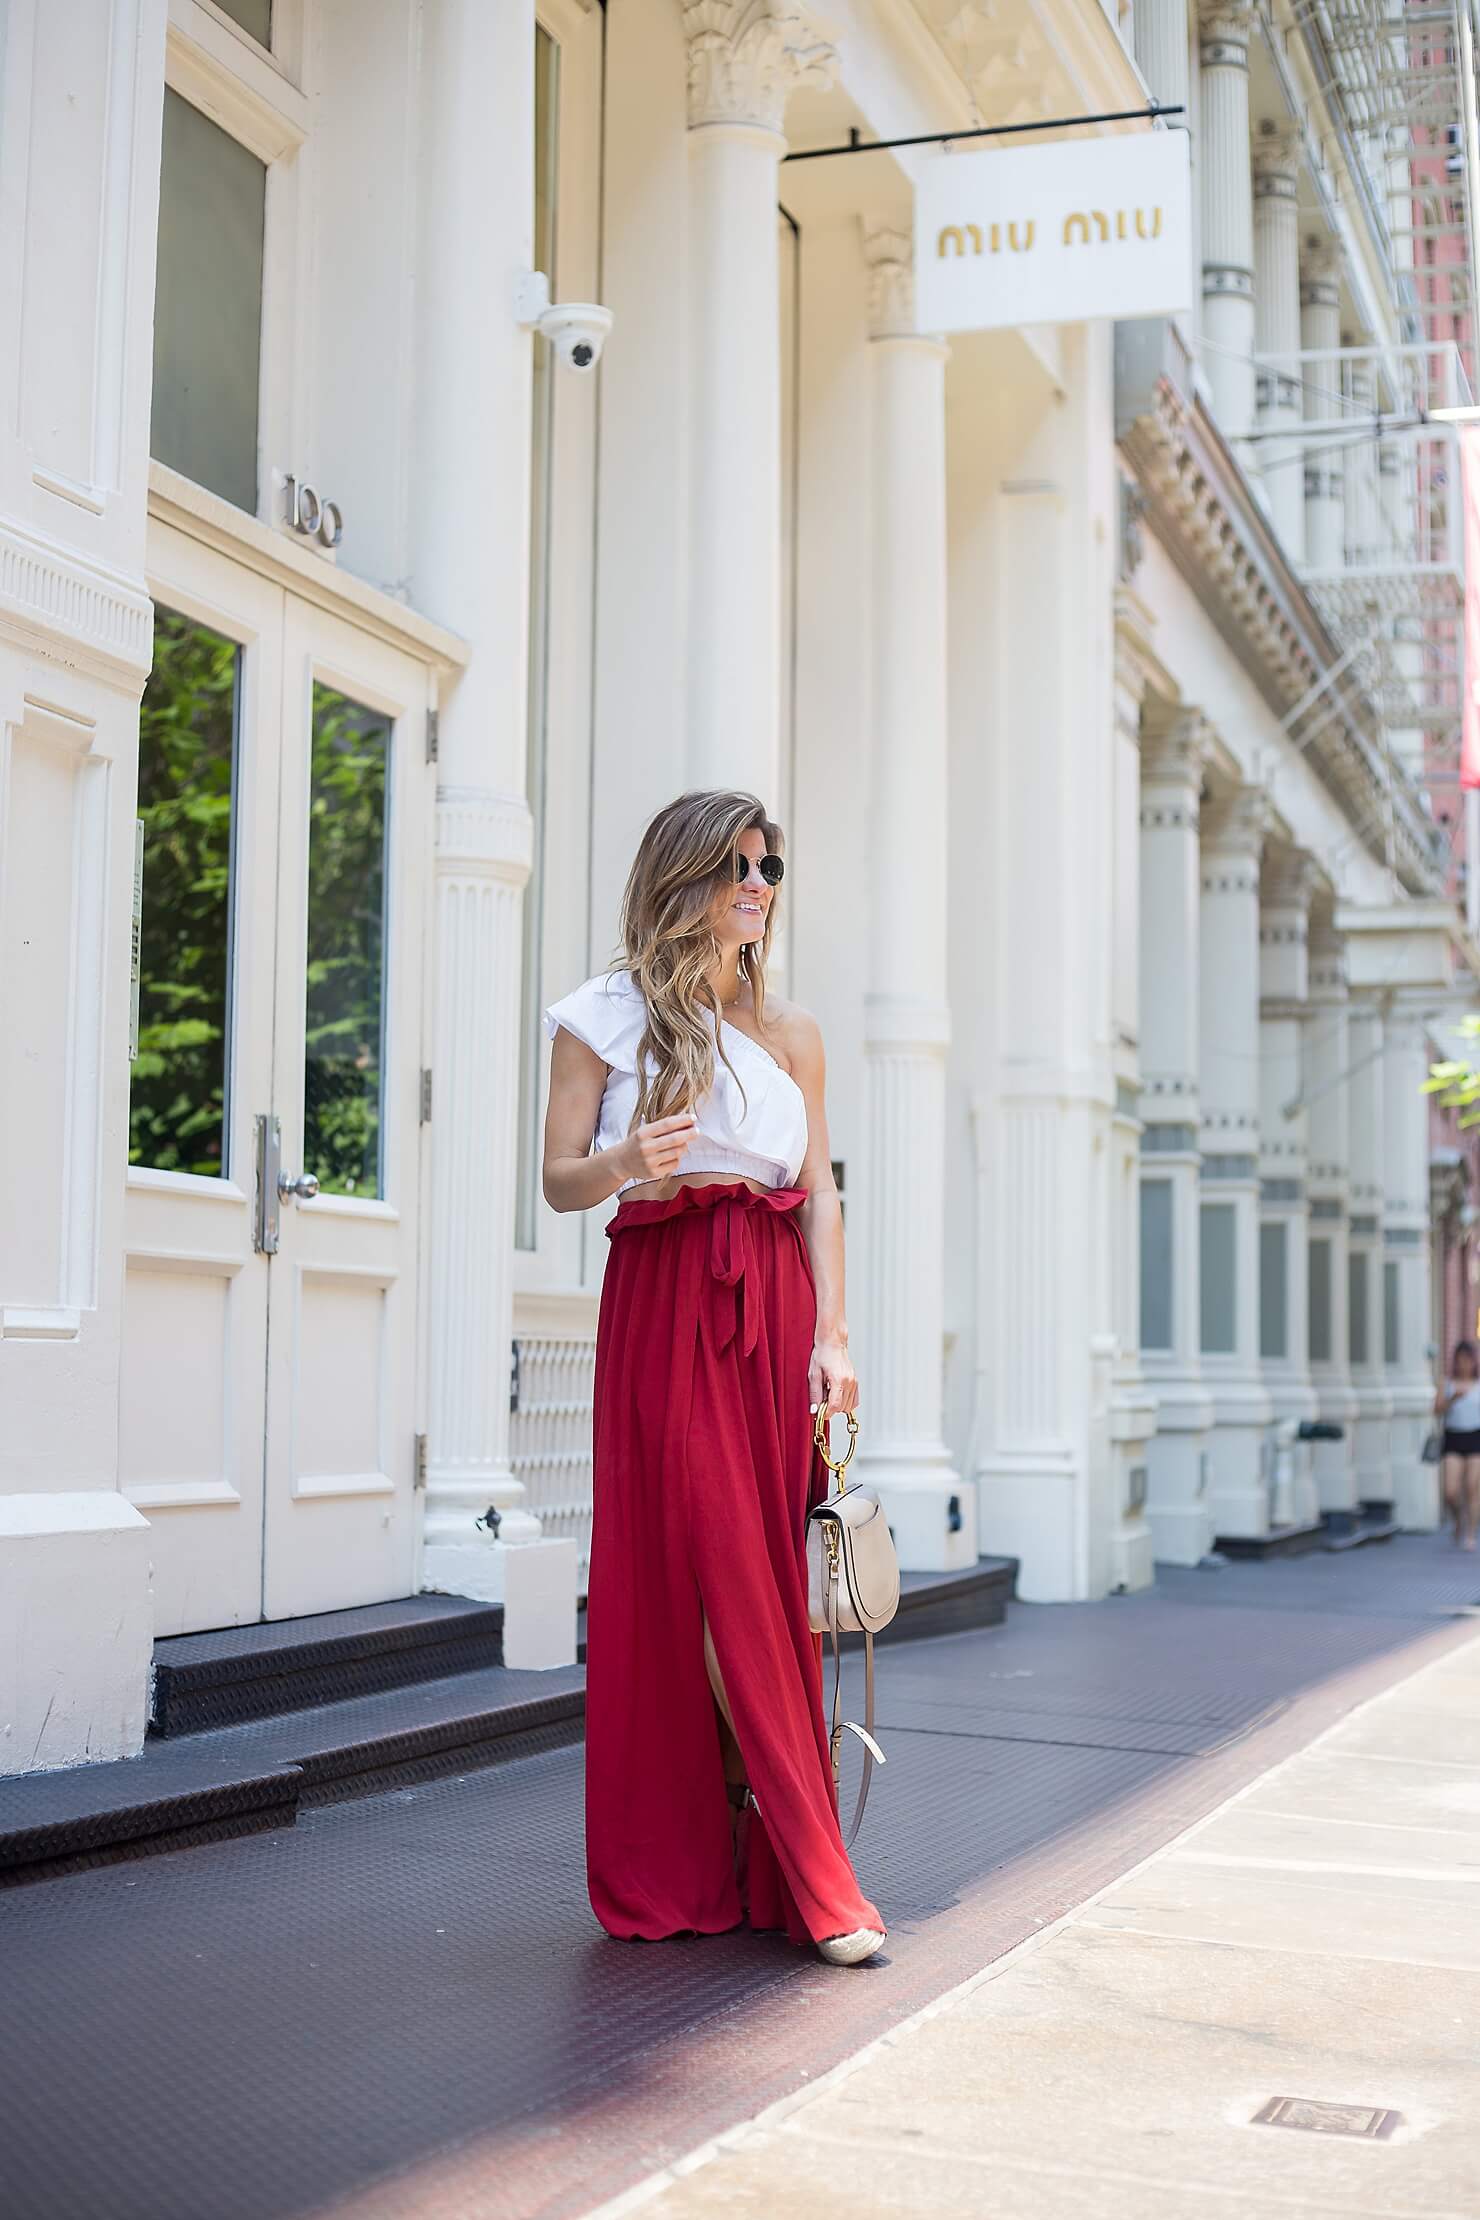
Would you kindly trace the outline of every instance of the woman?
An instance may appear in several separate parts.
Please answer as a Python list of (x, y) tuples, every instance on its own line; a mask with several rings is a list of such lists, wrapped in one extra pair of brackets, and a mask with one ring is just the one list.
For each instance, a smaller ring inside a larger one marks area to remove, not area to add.
[(645, 831), (623, 896), (623, 968), (591, 980), (545, 1013), (554, 1044), (542, 1184), (555, 1210), (588, 1210), (618, 1194), (599, 1316), (595, 1384), (595, 1506), (588, 1616), (587, 1843), (591, 1903), (610, 1934), (636, 1938), (779, 1925), (833, 1963), (861, 1963), (885, 1938), (877, 1911), (860, 1893), (841, 1841), (822, 1708), (820, 1646), (809, 1630), (804, 1551), (806, 1513), (819, 1494), (812, 1410), (853, 1411), (858, 1390), (846, 1343), (841, 1210), (828, 1156), (822, 1039), (812, 1016), (766, 989), (765, 967), (783, 869), (781, 833), (751, 794), (693, 791), (660, 812)]
[(1473, 1552), (1480, 1518), (1480, 1358), (1473, 1343), (1464, 1339), (1455, 1344), (1450, 1377), (1436, 1396), (1434, 1410), (1444, 1416), (1442, 1479), (1445, 1501), (1452, 1519), (1455, 1543)]

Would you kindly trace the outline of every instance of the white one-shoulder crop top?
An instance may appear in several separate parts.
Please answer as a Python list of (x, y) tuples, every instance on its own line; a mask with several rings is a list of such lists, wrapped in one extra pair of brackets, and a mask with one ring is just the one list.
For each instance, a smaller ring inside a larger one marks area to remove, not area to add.
[[(743, 1091), (723, 1062), (716, 1056), (714, 1083), (695, 1109), (699, 1131), (678, 1165), (679, 1176), (687, 1172), (727, 1172), (777, 1188), (792, 1185), (804, 1160), (808, 1135), (805, 1099), (799, 1086), (765, 1049), (740, 1028), (725, 1023), (726, 1050), (743, 1080)], [(551, 1039), (561, 1025), (588, 1045), (610, 1067), (593, 1142), (597, 1152), (620, 1144), (629, 1134), (638, 1094), (636, 1054), (647, 1016), (641, 991), (624, 970), (594, 977), (545, 1010), (545, 1025)]]

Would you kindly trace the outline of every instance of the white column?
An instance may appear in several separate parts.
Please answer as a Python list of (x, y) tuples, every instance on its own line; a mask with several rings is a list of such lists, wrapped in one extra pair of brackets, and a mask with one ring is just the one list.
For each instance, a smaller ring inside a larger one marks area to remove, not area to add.
[[(1192, 123), (1191, 50), (1188, 0), (1135, 0), (1132, 29), (1135, 58), (1154, 102), (1183, 110), (1181, 117), (1173, 120), (1172, 128), (1186, 128)], [(1194, 136), (1191, 145), (1194, 193), (1197, 189), (1200, 151)], [(1195, 236), (1189, 247), (1194, 256), (1192, 302), (1197, 300), (1199, 273), (1195, 265), (1196, 247)], [(1188, 317), (1189, 332), (1196, 329), (1196, 309)]]
[(1303, 1098), (1303, 1041), (1308, 1015), (1308, 924), (1315, 869), (1309, 857), (1286, 850), (1266, 860), (1261, 889), (1260, 942), (1260, 1359), (1274, 1419), (1285, 1429), (1273, 1475), (1272, 1526), (1284, 1529), (1314, 1526), (1318, 1518), (1309, 1444), (1289, 1439), (1288, 1428), (1316, 1417), (1316, 1404), (1308, 1367), (1308, 1284), (1307, 1119)]
[(865, 998), (865, 1162), (860, 1214), (860, 1374), (867, 1387), (863, 1464), (886, 1509), (905, 1568), (943, 1570), (977, 1561), (975, 1490), (953, 1470), (942, 1432), (944, 1228), (945, 1062), (949, 1031), (946, 967), (946, 577), (944, 344), (915, 332), (912, 242), (907, 233), (875, 228), (864, 241), (871, 283), (872, 483), (872, 769), (869, 847), (889, 859), (889, 899), (870, 904), (868, 991)]
[(1424, 1006), (1400, 996), (1389, 1006), (1384, 1031), (1383, 1080), (1384, 1129), (1383, 1280), (1384, 1357), (1393, 1411), (1391, 1441), (1393, 1514), (1404, 1528), (1429, 1530), (1438, 1524), (1438, 1469), (1421, 1463), (1420, 1452), (1433, 1405), (1433, 1376), (1427, 1352), (1431, 1337), (1429, 1171), (1429, 1097), (1422, 1091), (1431, 1060)]
[(1140, 991), (1142, 1258), (1142, 1364), (1157, 1401), (1157, 1433), (1148, 1445), (1148, 1516), (1157, 1561), (1194, 1565), (1213, 1548), (1214, 1526), (1208, 1490), (1209, 1444), (1214, 1411), (1201, 1370), (1199, 1255), (1199, 1034), (1200, 792), (1209, 743), (1206, 722), (1196, 709), (1155, 705), (1144, 716), (1141, 742)]
[(688, 37), (690, 181), (688, 289), (690, 303), (688, 652), (689, 776), (694, 785), (754, 790), (771, 809), (778, 806), (780, 686), (780, 311), (778, 245), (779, 166), (786, 100), (796, 86), (829, 86), (836, 65), (835, 51), (813, 32), (796, 0), (682, 0)]
[(1252, 0), (1215, 0), (1200, 11), (1200, 52), (1202, 283), (1203, 366), (1213, 392), (1215, 416), (1224, 435), (1233, 440), (1250, 431), (1256, 410), (1252, 355), (1255, 340), (1254, 255), (1250, 170), (1249, 46), (1253, 17)]
[[(543, 1539), (510, 1467), (509, 1414), (518, 1063), (522, 895), (531, 865), (531, 816), (524, 796), (530, 455), (520, 428), (530, 424), (530, 336), (514, 322), (512, 289), (471, 281), (470, 268), (527, 266), (532, 209), (533, 16), (526, 11), (446, 0), (428, 18), (422, 50), (426, 169), (422, 203), (417, 503), (412, 526), (417, 599), (474, 644), (471, 663), (441, 704), (434, 900), (433, 1106), (428, 1234), (428, 1467), (422, 1580), (427, 1587), (504, 1602), (507, 1662), (540, 1666), (574, 1659), (577, 1544)], [(491, 83), (527, 87), (498, 132), (488, 129), (486, 90)], [(473, 1524), (492, 1507), (500, 1514), (497, 1542)]]
[[(1124, 552), (1115, 603), (1114, 708), (1109, 817), (1111, 915), (1109, 933), (1110, 1012), (1115, 1103), (1107, 1144), (1108, 1183), (1107, 1236), (1101, 1256), (1100, 1329), (1108, 1349), (1109, 1383), (1104, 1415), (1111, 1518), (1111, 1587), (1127, 1593), (1153, 1584), (1155, 1560), (1154, 1535), (1147, 1511), (1151, 1491), (1148, 1453), (1157, 1425), (1157, 1399), (1141, 1362), (1141, 1239), (1140, 1156), (1143, 1136), (1140, 1063), (1141, 727), (1151, 668), (1150, 636), (1155, 622), (1128, 579)], [(1097, 1376), (1095, 1411), (1100, 1410)]]
[[(1310, 571), (1323, 575), (1341, 570), (1344, 559), (1344, 488), (1341, 446), (1335, 444), (1338, 432), (1321, 434), (1317, 443), (1307, 450), (1304, 474), (1305, 506), (1305, 560)], [(1336, 350), (1341, 344), (1339, 293), (1339, 254), (1334, 242), (1319, 240), (1309, 243), (1302, 258), (1300, 343), (1303, 350)], [(1333, 359), (1306, 364), (1303, 412), (1307, 419), (1332, 421), (1341, 415), (1341, 363)]]
[[(1299, 273), (1298, 144), (1294, 132), (1264, 126), (1253, 148), (1253, 191), (1256, 348), (1262, 359), (1256, 380), (1257, 415), (1262, 433), (1299, 426), (1303, 413), (1298, 352), (1302, 341)], [(1288, 439), (1264, 438), (1258, 443), (1257, 460), (1269, 512), (1287, 558), (1297, 566), (1305, 559), (1303, 450), (1297, 438)]]
[(1384, 1148), (1383, 1015), (1375, 999), (1353, 995), (1348, 1012), (1348, 1093), (1350, 1124), (1350, 1214), (1348, 1224), (1348, 1304), (1350, 1369), (1357, 1414), (1355, 1429), (1356, 1486), (1359, 1503), (1391, 1502), (1392, 1401), (1383, 1356), (1382, 1216), (1384, 1199)]
[(1341, 1438), (1313, 1444), (1313, 1470), (1319, 1510), (1336, 1531), (1349, 1531), (1359, 1504), (1356, 1459), (1357, 1400), (1351, 1381), (1348, 1306), (1348, 1222), (1350, 1206), (1350, 1050), (1345, 940), (1319, 912), (1312, 917), (1309, 948), (1309, 1017), (1305, 1039), (1309, 1210), (1309, 1358), (1319, 1421), (1342, 1427)]
[(1271, 1530), (1265, 1454), (1271, 1407), (1259, 1360), (1259, 1159), (1260, 1089), (1259, 878), (1268, 807), (1262, 789), (1242, 785), (1203, 811), (1200, 928), (1201, 1357), (1203, 1377), (1212, 1395), (1216, 1428), (1211, 1448), (1211, 1496), (1216, 1535), (1232, 1539), (1263, 1539)]

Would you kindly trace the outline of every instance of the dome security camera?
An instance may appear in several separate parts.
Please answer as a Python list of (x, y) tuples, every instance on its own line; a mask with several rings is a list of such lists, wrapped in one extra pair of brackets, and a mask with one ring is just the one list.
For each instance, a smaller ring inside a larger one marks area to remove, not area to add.
[(594, 303), (550, 303), (547, 276), (536, 271), (521, 281), (516, 306), (516, 320), (522, 325), (539, 330), (546, 337), (561, 364), (579, 375), (595, 369), (614, 320), (611, 310)]

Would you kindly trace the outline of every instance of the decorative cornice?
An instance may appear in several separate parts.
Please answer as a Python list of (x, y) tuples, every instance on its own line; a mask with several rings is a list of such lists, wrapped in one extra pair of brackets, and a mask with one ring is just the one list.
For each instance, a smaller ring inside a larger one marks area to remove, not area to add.
[[(1286, 849), (1266, 853), (1261, 883), (1261, 905), (1266, 914), (1293, 913), (1299, 918), (1299, 939), (1306, 939), (1309, 908), (1321, 876), (1319, 865), (1313, 857), (1301, 851)], [(1272, 942), (1285, 927), (1272, 925), (1267, 929)]]
[(817, 34), (798, 0), (683, 0), (683, 24), (688, 40), (688, 112), (690, 128), (721, 124), (752, 125), (781, 135), (788, 96), (801, 87), (826, 90), (835, 82), (838, 64), (837, 49)]
[[(1339, 649), (1283, 554), (1236, 461), (1199, 399), (1190, 396), (1192, 377), (1173, 327), (1167, 322), (1147, 345), (1146, 327), (1122, 327), (1136, 336), (1137, 354), (1122, 353), (1117, 365), (1117, 432), (1122, 454), (1148, 496), (1147, 522), (1277, 715), (1282, 717), (1315, 688), (1339, 658)], [(1389, 786), (1373, 704), (1358, 695), (1343, 714), (1329, 718), (1305, 757), (1335, 797), (1371, 855), (1384, 858)], [(1437, 895), (1442, 888), (1417, 797), (1400, 789), (1394, 795), (1393, 827), (1397, 876), (1408, 894)]]

